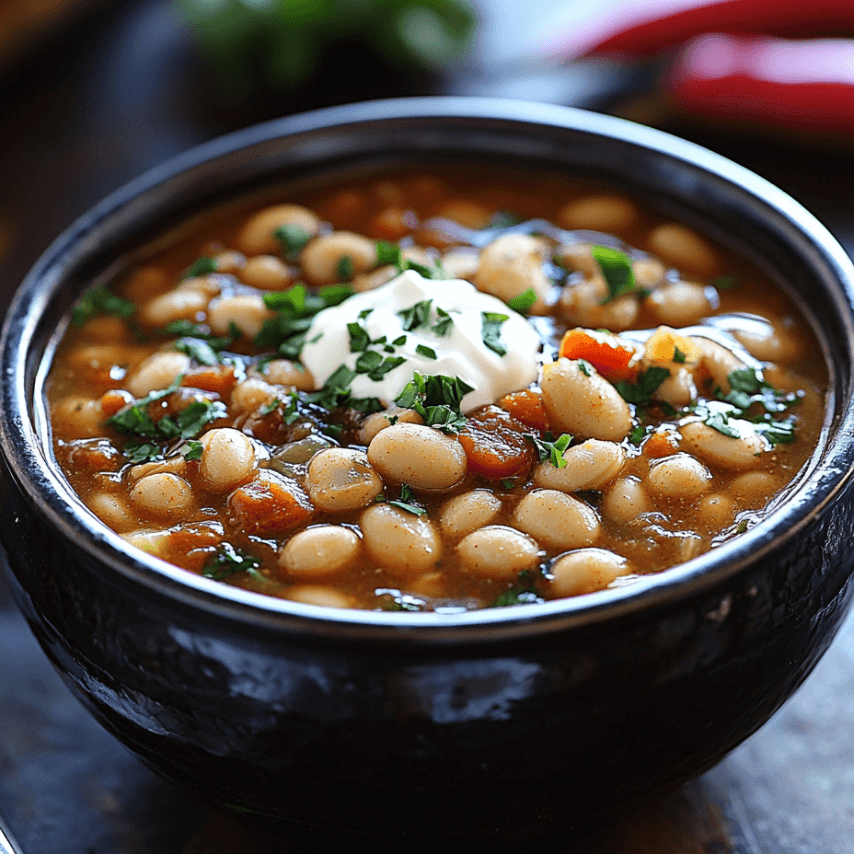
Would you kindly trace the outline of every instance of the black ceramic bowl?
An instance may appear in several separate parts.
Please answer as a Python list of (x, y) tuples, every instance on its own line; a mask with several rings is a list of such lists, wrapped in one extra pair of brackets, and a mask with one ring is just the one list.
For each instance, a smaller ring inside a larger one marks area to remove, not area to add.
[[(534, 836), (585, 822), (668, 790), (707, 769), (766, 721), (803, 680), (833, 639), (850, 596), (852, 562), (852, 333), (854, 270), (831, 236), (794, 201), (756, 176), (691, 144), (625, 122), (563, 108), (514, 102), (430, 99), (380, 102), (328, 110), (273, 122), (201, 147), (116, 193), (58, 239), (24, 282), (7, 316), (2, 343), (2, 448), (14, 484), (2, 512), (2, 531), (17, 599), (50, 659), (100, 722), (160, 773), (225, 805), (313, 825), (387, 834)], [(677, 568), (621, 588), (569, 600), (453, 615), (337, 611), (263, 597), (209, 581), (135, 552), (87, 511), (69, 488), (49, 450), (42, 397), (43, 355), (71, 301), (88, 284), (165, 225), (211, 202), (269, 182), (376, 167), (450, 159), (547, 167), (620, 186), (753, 257), (800, 300), (816, 331), (833, 376), (825, 432), (807, 471), (788, 501), (738, 539)]]

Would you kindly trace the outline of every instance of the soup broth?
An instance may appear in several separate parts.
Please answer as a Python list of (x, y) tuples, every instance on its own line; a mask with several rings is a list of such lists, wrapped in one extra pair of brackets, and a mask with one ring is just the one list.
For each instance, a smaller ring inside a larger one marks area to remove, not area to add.
[(47, 390), (56, 459), (87, 508), (134, 546), (192, 572), (272, 596), (334, 607), (447, 612), (583, 595), (681, 564), (744, 532), (783, 496), (816, 447), (824, 416), (828, 374), (808, 325), (790, 298), (755, 267), (689, 228), (622, 194), (557, 178), (452, 168), (371, 176), (219, 212), (130, 268), (111, 288), (91, 289), (76, 305), (51, 369)]

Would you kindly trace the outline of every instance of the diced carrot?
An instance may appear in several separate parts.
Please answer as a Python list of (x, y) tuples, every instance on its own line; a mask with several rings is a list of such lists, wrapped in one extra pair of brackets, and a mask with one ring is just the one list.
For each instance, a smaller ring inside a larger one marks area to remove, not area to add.
[(526, 426), (540, 433), (545, 433), (549, 428), (548, 419), (543, 402), (541, 393), (527, 389), (506, 395), (497, 403), (501, 408), (509, 412), (512, 417)]
[(114, 415), (127, 405), (133, 401), (133, 397), (129, 392), (119, 389), (111, 389), (103, 394), (101, 400), (101, 406), (106, 418), (110, 417)]
[(701, 354), (699, 347), (689, 338), (666, 326), (661, 326), (647, 340), (645, 348), (645, 359), (654, 362), (670, 362), (677, 361), (677, 349), (679, 353), (678, 361), (688, 363), (696, 363), (700, 360)]
[(206, 366), (190, 372), (185, 375), (181, 385), (188, 387), (197, 388), (205, 391), (216, 392), (221, 394), (233, 388), (237, 382), (233, 365), (220, 365), (218, 366)]
[(654, 432), (643, 444), (643, 452), (647, 457), (656, 458), (660, 458), (672, 455), (678, 452), (678, 445), (679, 437), (675, 432), (667, 431)]
[(525, 425), (517, 421), (506, 411), (497, 407), (490, 406), (469, 419), (459, 438), (467, 457), (469, 472), (491, 480), (522, 477), (526, 476), (534, 463), (534, 445), (524, 437)]
[(296, 482), (279, 476), (269, 471), (261, 471), (253, 481), (234, 490), (228, 498), (228, 512), (231, 519), (244, 533), (266, 536), (281, 532), (299, 523), (307, 521), (312, 514), (313, 508), (310, 500)]
[(632, 344), (610, 333), (587, 329), (575, 328), (566, 331), (561, 342), (559, 355), (573, 360), (583, 359), (588, 362), (604, 377), (610, 381), (633, 380), (637, 375), (639, 368), (639, 354)]

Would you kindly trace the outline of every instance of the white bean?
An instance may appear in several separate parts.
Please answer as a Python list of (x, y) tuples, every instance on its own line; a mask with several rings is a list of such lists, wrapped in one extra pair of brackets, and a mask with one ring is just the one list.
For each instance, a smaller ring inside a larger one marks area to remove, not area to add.
[(682, 270), (687, 270), (705, 277), (713, 276), (719, 271), (721, 262), (717, 252), (705, 239), (688, 227), (678, 223), (664, 223), (655, 227), (650, 233), (648, 239), (651, 251), (661, 257), (665, 262)]
[(740, 502), (752, 504), (759, 503), (763, 505), (781, 488), (781, 482), (779, 478), (770, 472), (762, 471), (755, 471), (742, 474), (735, 478), (730, 485), (730, 494)]
[(340, 231), (317, 237), (305, 247), (300, 256), (304, 276), (312, 283), (320, 285), (336, 283), (343, 278), (338, 268), (345, 259), (349, 259), (349, 264), (355, 274), (366, 273), (377, 264), (376, 243), (365, 237), (352, 232)]
[(207, 309), (210, 297), (201, 291), (189, 289), (177, 289), (155, 297), (141, 306), (140, 311), (140, 318), (143, 323), (153, 326), (163, 326), (171, 322), (182, 319), (192, 321), (199, 320)]
[(319, 452), (309, 462), (306, 480), (306, 487), (315, 506), (328, 512), (344, 512), (365, 507), (379, 495), (383, 486), (382, 481), (364, 453), (354, 449), (330, 448)]
[(609, 382), (594, 371), (588, 376), (576, 362), (562, 357), (556, 362), (544, 366), (542, 386), (543, 401), (551, 423), (558, 431), (570, 433), (575, 436), (618, 442), (628, 435), (632, 425), (632, 417), (628, 405)]
[(710, 465), (737, 470), (759, 467), (764, 449), (764, 441), (749, 428), (744, 429), (739, 438), (727, 436), (700, 421), (687, 423), (680, 428), (683, 447)]
[(143, 398), (153, 391), (165, 389), (169, 387), (179, 375), (185, 374), (191, 366), (192, 360), (188, 355), (175, 351), (163, 351), (154, 354), (142, 362), (137, 369), (130, 374), (126, 381), (126, 388), (137, 398)]
[(236, 385), (232, 391), (231, 402), (232, 406), (240, 412), (251, 412), (268, 405), (280, 395), (281, 389), (257, 377), (250, 377)]
[(578, 445), (572, 446), (564, 451), (562, 456), (566, 463), (565, 467), (559, 468), (548, 461), (539, 464), (534, 473), (534, 482), (536, 486), (568, 492), (591, 489), (600, 489), (617, 477), (625, 464), (626, 452), (618, 443), (591, 439)]
[(440, 510), (439, 521), (440, 528), (445, 535), (454, 538), (464, 536), (491, 523), (503, 507), (501, 501), (490, 491), (483, 489), (477, 489), (455, 496), (444, 503)]
[(457, 546), (457, 554), (464, 568), (480, 576), (502, 580), (514, 580), (521, 571), (535, 567), (539, 557), (539, 546), (533, 539), (512, 528), (500, 526), (489, 526), (475, 531), (464, 537)]
[(553, 577), (550, 583), (550, 592), (559, 598), (587, 594), (604, 589), (618, 577), (630, 574), (630, 564), (625, 558), (608, 550), (597, 548), (587, 548), (569, 552), (557, 558), (549, 570)]
[(281, 593), (281, 597), (292, 601), (310, 605), (335, 608), (345, 608), (354, 607), (353, 598), (333, 587), (323, 585), (301, 584), (285, 588)]
[(315, 389), (315, 381), (310, 372), (300, 364), (286, 359), (275, 359), (266, 363), (263, 368), (262, 377), (267, 381), (276, 385), (293, 387), (300, 390), (307, 391)]
[(638, 215), (637, 207), (629, 200), (612, 194), (595, 194), (576, 199), (566, 204), (558, 213), (557, 220), (561, 227), (571, 230), (577, 229), (592, 230), (609, 233), (622, 231), (632, 226)]
[(698, 336), (692, 336), (688, 339), (697, 346), (700, 352), (702, 363), (711, 375), (714, 384), (720, 387), (724, 394), (729, 393), (730, 389), (729, 374), (737, 370), (745, 369), (746, 364), (727, 348), (715, 341)]
[(87, 503), (91, 511), (106, 524), (111, 528), (119, 532), (129, 529), (133, 525), (134, 521), (126, 501), (122, 496), (108, 492), (98, 492), (88, 498)]
[(229, 492), (252, 478), (258, 467), (254, 446), (248, 437), (240, 431), (232, 428), (225, 427), (212, 429), (203, 435), (200, 440), (202, 447), (199, 470), (208, 490), (215, 493)]
[(601, 503), (601, 512), (607, 517), (621, 523), (630, 523), (649, 510), (649, 500), (639, 478), (631, 476), (617, 480), (606, 492)]
[(638, 299), (632, 294), (627, 294), (608, 301), (608, 286), (598, 270), (592, 277), (578, 283), (569, 283), (564, 286), (559, 297), (558, 306), (565, 319), (569, 322), (592, 328), (604, 328), (617, 332), (630, 328), (635, 322), (639, 309)]
[(457, 439), (428, 426), (409, 423), (397, 423), (379, 432), (372, 440), (368, 448), (368, 460), (385, 480), (397, 483), (405, 483), (417, 489), (430, 490), (448, 489), (460, 482), (466, 474), (467, 458), (464, 449)]
[(585, 503), (560, 491), (548, 489), (537, 489), (524, 496), (517, 505), (513, 515), (513, 524), (521, 530), (553, 548), (574, 548), (591, 545), (598, 539), (600, 532), (599, 518), (595, 510)]
[(242, 334), (249, 338), (253, 338), (261, 329), (266, 320), (273, 317), (274, 313), (266, 305), (260, 295), (248, 294), (243, 294), (235, 296), (226, 297), (212, 301), (208, 309), (208, 324), (216, 335), (224, 336), (230, 333), (232, 324), (236, 325)]
[(275, 231), (282, 226), (290, 225), (299, 227), (310, 236), (314, 236), (317, 232), (319, 224), (319, 218), (307, 208), (292, 204), (284, 204), (266, 208), (251, 216), (237, 234), (237, 245), (247, 255), (276, 252), (279, 248), (279, 243), (275, 236)]
[(257, 255), (248, 259), (240, 272), (240, 279), (249, 286), (264, 290), (282, 290), (292, 283), (294, 279), (292, 271), (281, 259), (272, 255)]
[(733, 520), (735, 513), (735, 505), (730, 497), (721, 493), (715, 493), (702, 497), (699, 507), (700, 517), (712, 530), (721, 530)]
[(149, 474), (136, 482), (130, 493), (131, 500), (143, 511), (159, 519), (166, 519), (185, 514), (192, 509), (194, 501), (192, 488), (188, 482), (179, 476), (169, 473)]
[(678, 453), (652, 462), (646, 479), (651, 492), (662, 497), (693, 499), (708, 491), (712, 485), (712, 474), (697, 458), (685, 453)]
[(499, 237), (481, 251), (478, 269), (473, 282), (479, 290), (494, 295), (506, 302), (531, 288), (540, 301), (544, 301), (550, 290), (552, 285), (543, 268), (544, 247), (541, 240), (533, 236), (520, 234), (510, 234)]
[(331, 525), (322, 525), (307, 529), (294, 535), (285, 545), (279, 554), (278, 565), (286, 574), (298, 578), (312, 578), (339, 573), (352, 565), (361, 551), (361, 540), (353, 530), (341, 526)]
[(78, 396), (71, 396), (62, 399), (51, 407), (51, 417), (54, 430), (66, 437), (79, 438), (93, 438), (104, 434), (103, 425), (105, 417), (100, 400), (93, 400)]
[(370, 556), (380, 564), (396, 574), (406, 576), (417, 575), (434, 568), (441, 556), (442, 550), (441, 540), (432, 522), (424, 516), (418, 516), (387, 504), (375, 504), (363, 512), (360, 521), (365, 546)]
[(392, 426), (390, 419), (393, 417), (397, 419), (395, 423), (404, 423), (423, 424), (423, 418), (413, 410), (393, 408), (385, 411), (373, 413), (367, 416), (359, 430), (359, 443), (369, 445), (374, 438), (380, 431)]
[(688, 326), (697, 322), (709, 313), (712, 307), (704, 287), (700, 285), (687, 282), (674, 282), (653, 290), (646, 302), (655, 315), (658, 321), (676, 327)]

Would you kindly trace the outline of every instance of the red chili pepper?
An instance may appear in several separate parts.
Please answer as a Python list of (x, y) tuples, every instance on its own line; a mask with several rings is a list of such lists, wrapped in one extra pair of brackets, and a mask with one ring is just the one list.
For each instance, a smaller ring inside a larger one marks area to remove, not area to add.
[(789, 41), (768, 37), (736, 37), (713, 34), (693, 40), (672, 65), (663, 82), (664, 90), (676, 107), (697, 117), (735, 122), (750, 126), (795, 130), (802, 133), (854, 137), (854, 40)]
[(709, 33), (725, 33), (733, 35), (759, 34), (803, 37), (854, 34), (854, 0), (710, 0), (654, 0), (619, 10), (608, 20), (599, 19), (592, 23), (587, 34), (576, 32), (566, 42), (565, 48), (575, 57), (584, 55), (630, 57), (652, 56), (684, 43), (697, 36)]

